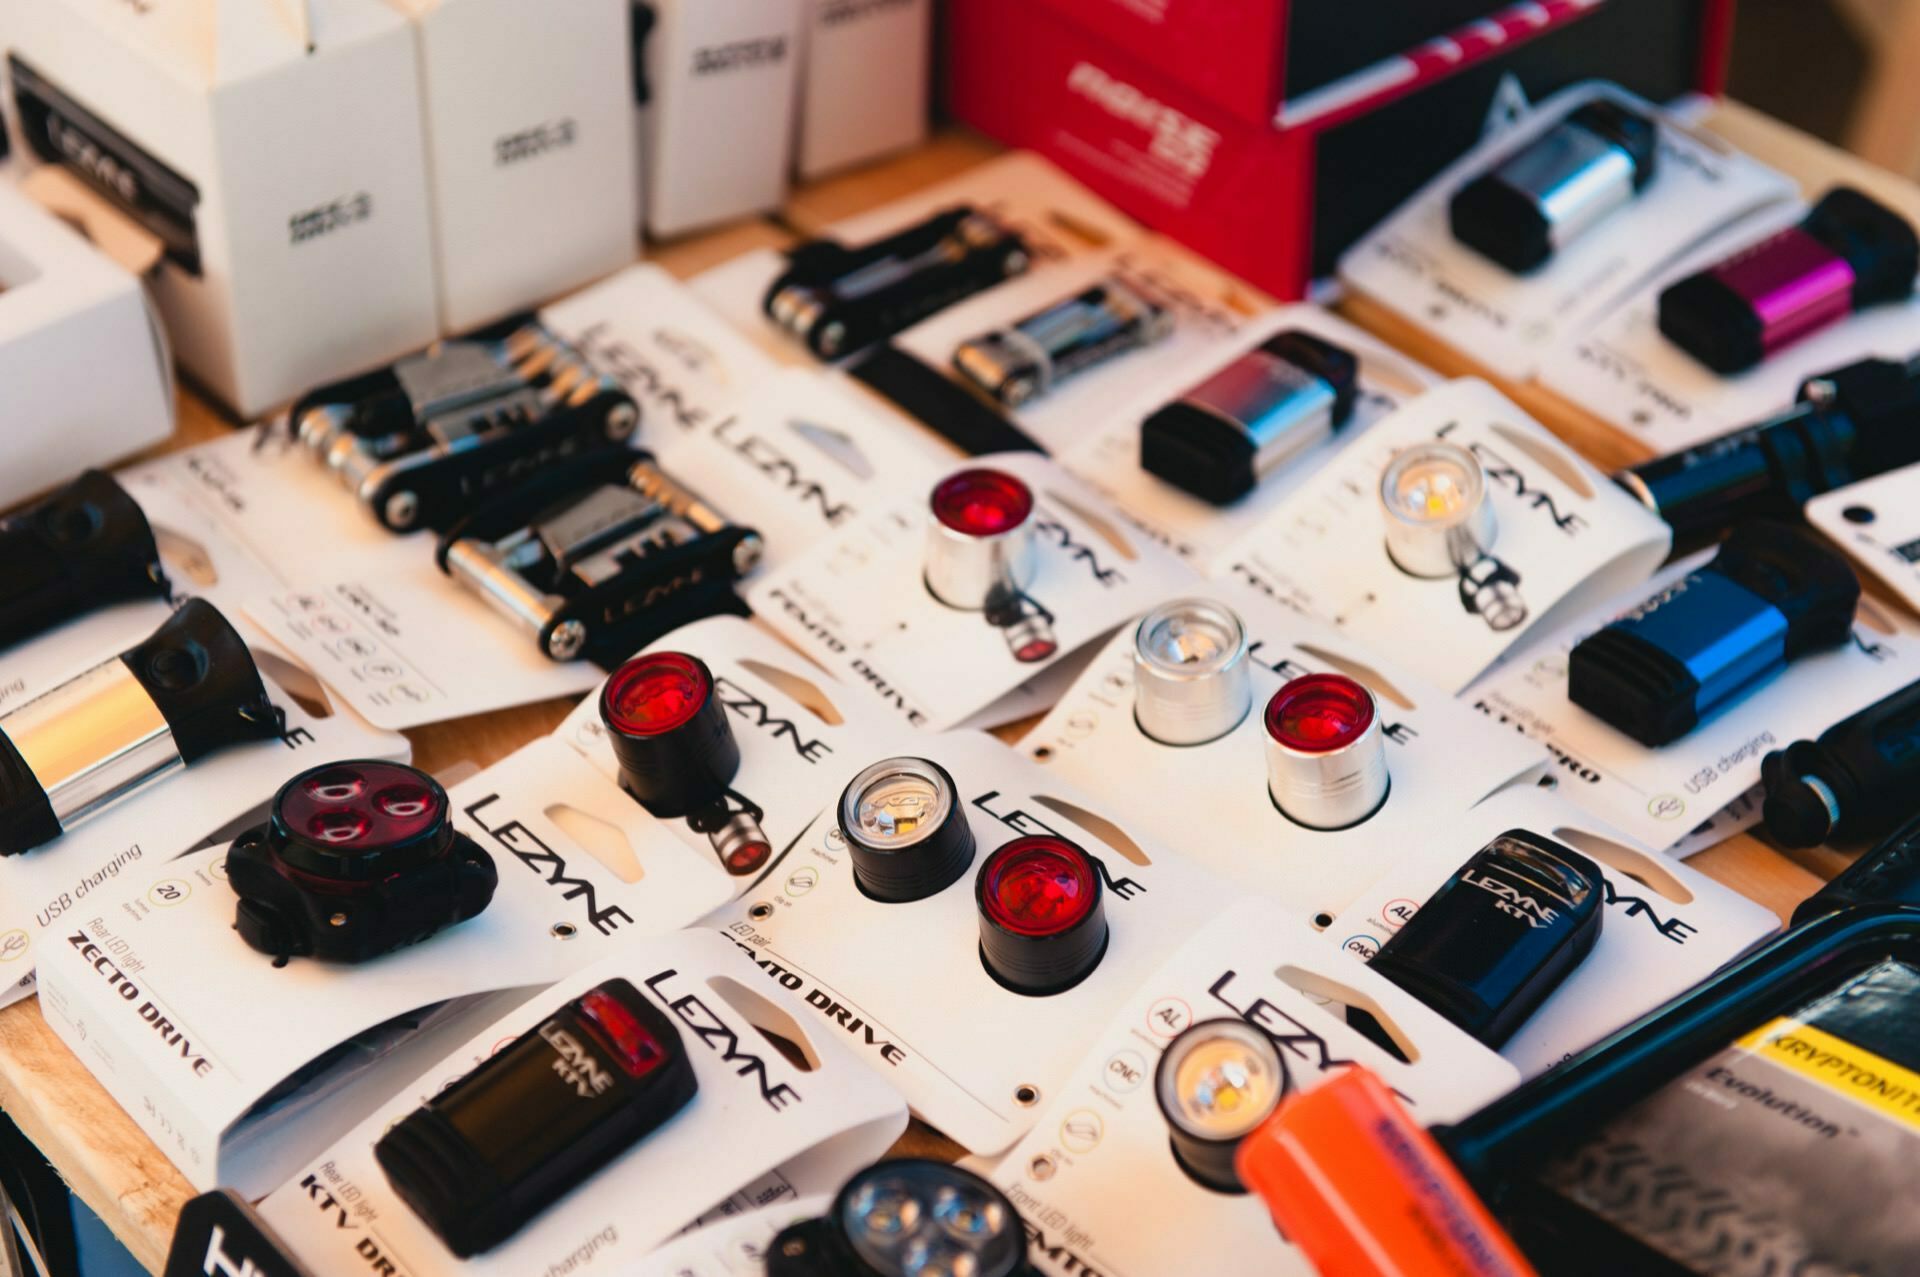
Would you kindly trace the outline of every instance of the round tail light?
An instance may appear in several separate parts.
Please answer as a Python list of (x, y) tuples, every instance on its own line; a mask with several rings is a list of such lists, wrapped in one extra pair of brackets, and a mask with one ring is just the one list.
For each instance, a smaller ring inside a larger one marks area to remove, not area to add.
[(1235, 1167), (1235, 1155), (1242, 1140), (1271, 1115), (1284, 1095), (1286, 1074), (1277, 1050), (1265, 1033), (1241, 1019), (1221, 1018), (1194, 1023), (1173, 1040), (1161, 1056), (1155, 1075), (1155, 1095), (1168, 1126), (1175, 1159), (1194, 1180), (1219, 1192), (1246, 1193)]
[(982, 956), (988, 971), (1002, 984), (1025, 995), (1044, 996), (1075, 986), (1099, 964), (1108, 940), (1099, 868), (1080, 846), (1051, 834), (1020, 837), (999, 847), (983, 864), (975, 881)]
[(1311, 829), (1341, 829), (1367, 819), (1386, 799), (1389, 783), (1382, 730), (1374, 697), (1365, 686), (1343, 675), (1325, 672), (1292, 679), (1273, 695), (1265, 711), (1269, 792), (1275, 804), (1292, 820)]
[(655, 816), (673, 818), (721, 798), (739, 769), (740, 754), (724, 709), (715, 695), (713, 678), (706, 664), (692, 655), (665, 651), (642, 654), (622, 664), (607, 680), (600, 695), (600, 713), (620, 767), (622, 785)]
[(1033, 577), (1033, 494), (1023, 480), (1005, 472), (980, 466), (955, 472), (938, 483), (932, 492), (925, 569), (926, 585), (937, 600), (963, 610), (983, 610), (1004, 593), (1022, 591)]
[(923, 758), (895, 757), (873, 764), (856, 775), (843, 792), (838, 809), (839, 830), (847, 844), (856, 881), (868, 896), (889, 903), (903, 903), (932, 896), (959, 880), (973, 860), (976, 843), (950, 774), (937, 764)]
[(1400, 569), (1416, 577), (1442, 578), (1458, 574), (1491, 548), (1496, 534), (1495, 516), (1480, 463), (1469, 450), (1439, 439), (1407, 447), (1398, 453), (1383, 471), (1380, 493), (1386, 516), (1388, 554)]
[(1135, 718), (1145, 735), (1163, 743), (1178, 746), (1201, 744), (1226, 735), (1243, 719), (1251, 704), (1248, 645), (1243, 625), (1233, 610), (1206, 599), (1178, 599), (1156, 608), (1141, 621), (1134, 636)]

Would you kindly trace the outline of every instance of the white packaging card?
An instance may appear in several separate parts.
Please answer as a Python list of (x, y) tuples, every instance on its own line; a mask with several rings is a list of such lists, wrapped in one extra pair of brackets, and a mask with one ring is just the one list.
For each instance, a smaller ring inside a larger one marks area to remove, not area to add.
[[(1412, 397), (1440, 383), (1436, 374), (1318, 306), (1302, 303), (1277, 307), (1239, 329), (1229, 344), (1217, 345), (1177, 369), (1167, 369), (1152, 389), (1115, 411), (1090, 419), (1078, 441), (1061, 445), (1062, 465), (1103, 494), (1126, 519), (1205, 571), (1328, 462)], [(1193, 388), (1237, 356), (1280, 333), (1296, 329), (1337, 344), (1359, 357), (1358, 381), (1352, 417), (1334, 435), (1263, 478), (1255, 490), (1229, 506), (1218, 506), (1192, 495), (1145, 471), (1141, 465), (1141, 425), (1150, 414)]]
[[(1666, 557), (1671, 537), (1666, 525), (1484, 381), (1462, 378), (1415, 398), (1340, 454), (1220, 559), (1214, 575), (1237, 577), (1378, 651), (1394, 653), (1418, 674), (1455, 694), (1510, 650), (1564, 617), (1643, 579)], [(1380, 479), (1389, 462), (1404, 448), (1438, 438), (1467, 449), (1480, 464), (1495, 523), (1494, 543), (1462, 575), (1433, 579), (1416, 577), (1398, 568), (1388, 553)]]
[[(1311, 622), (1241, 583), (1213, 582), (1188, 594), (1225, 605), (1241, 619), (1249, 641), (1251, 696), (1247, 713), (1228, 734), (1202, 745), (1170, 746), (1148, 737), (1135, 718), (1135, 625), (1122, 626), (1057, 705), (1022, 740), (1020, 748), (1055, 774), (1093, 795), (1113, 814), (1241, 888), (1276, 901), (1300, 923), (1330, 918), (1434, 829), (1448, 827), (1494, 790), (1545, 763), (1539, 746), (1478, 719), (1471, 709), (1403, 668), (1368, 652), (1350, 637)], [(1308, 829), (1280, 811), (1269, 793), (1263, 709), (1276, 691), (1290, 679), (1314, 672), (1341, 672), (1364, 682), (1375, 694), (1388, 761), (1389, 793), (1382, 807), (1359, 824), (1336, 830)]]
[[(1226, 885), (1119, 821), (1104, 807), (987, 736), (970, 733), (912, 734), (898, 730), (889, 738), (875, 740), (821, 791), (822, 818), (789, 858), (783, 871), (712, 919), (755, 957), (767, 979), (809, 1024), (823, 1024), (906, 1097), (914, 1112), (976, 1154), (1005, 1149), (1031, 1125), (1040, 1106), (1059, 1093), (1080, 1053), (1116, 1007), (1182, 940), (1213, 920), (1228, 898)], [(990, 974), (981, 955), (976, 876), (989, 854), (1016, 837), (1049, 833), (1074, 841), (1096, 860), (1109, 939), (1100, 961), (1079, 984), (1049, 997), (1013, 992)], [(932, 760), (951, 774), (975, 841), (974, 866), (943, 891), (910, 903), (885, 903), (868, 896), (856, 882), (833, 812), (845, 783), (862, 767), (900, 753)]]
[[(500, 1277), (557, 1272), (634, 1272), (647, 1254), (717, 1202), (775, 1169), (805, 1162), (807, 1176), (788, 1176), (799, 1194), (822, 1194), (884, 1151), (905, 1127), (906, 1113), (897, 1096), (874, 1082), (833, 1036), (796, 1021), (754, 990), (755, 971), (726, 940), (705, 932), (683, 932), (636, 942), (523, 1004), (417, 1077), (262, 1204), (263, 1217), (304, 1261), (320, 1272), (360, 1271), (375, 1256), (406, 1277)], [(373, 1156), (373, 1146), (388, 1128), (573, 998), (614, 977), (626, 980), (667, 1014), (695, 1071), (699, 1091), (684, 1109), (490, 1251), (459, 1262), (397, 1196)], [(808, 1067), (796, 1066), (764, 1036), (766, 1029), (797, 1043)]]
[(1527, 1076), (1537, 1075), (1700, 981), (1782, 925), (1773, 912), (1676, 861), (1644, 851), (1543, 787), (1521, 786), (1504, 791), (1444, 827), (1444, 835), (1411, 845), (1401, 861), (1369, 888), (1327, 931), (1348, 953), (1366, 962), (1480, 849), (1508, 830), (1520, 829), (1554, 839), (1592, 859), (1603, 873), (1602, 921), (1598, 939), (1583, 961), (1499, 1051)]
[[(53, 842), (22, 854), (0, 858), (0, 983), (32, 970), (41, 948), (89, 908), (89, 896), (111, 889), (118, 875), (170, 860), (270, 799), (285, 781), (313, 766), (340, 759), (409, 759), (411, 750), (406, 738), (375, 730), (348, 711), (317, 718), (269, 681), (268, 692), (287, 715), (282, 738), (228, 747), (174, 772), (81, 822)], [(16, 984), (0, 995), (0, 1006), (31, 992)]]
[(1895, 470), (1818, 496), (1807, 502), (1804, 515), (1810, 523), (1847, 551), (1854, 561), (1880, 581), (1912, 611), (1920, 612), (1920, 465)]
[[(1158, 1277), (1162, 1274), (1241, 1273), (1311, 1277), (1313, 1267), (1281, 1238), (1262, 1199), (1203, 1188), (1175, 1159), (1154, 1086), (1155, 1067), (1169, 1042), (1191, 1024), (1219, 1018), (1242, 1019), (1265, 1032), (1280, 1054), (1282, 1095), (1311, 1089), (1330, 1072), (1358, 1063), (1380, 1075), (1422, 1124), (1459, 1119), (1517, 1083), (1513, 1067), (1389, 983), (1340, 958), (1325, 937), (1275, 922), (1270, 904), (1256, 899), (1239, 904), (1142, 982), (1105, 1027), (1033, 1130), (990, 1174), (1028, 1220), (1032, 1259), (1047, 1277)], [(1418, 1061), (1406, 1064), (1347, 1026), (1343, 1010), (1356, 1004), (1391, 1022)]]
[(1033, 495), (1033, 573), (1020, 592), (1018, 615), (961, 610), (935, 599), (925, 580), (931, 486), (899, 492), (896, 499), (750, 586), (748, 601), (776, 631), (900, 722), (940, 730), (962, 722), (1194, 576), (1172, 552), (1129, 527), (1101, 499), (1044, 457), (1023, 452), (982, 457), (975, 464), (1009, 473), (1024, 482)]
[[(1803, 738), (1814, 738), (1832, 724), (1920, 677), (1920, 627), (1865, 599), (1857, 612), (1853, 640), (1843, 647), (1800, 657), (1707, 718), (1679, 740), (1651, 749), (1568, 700), (1568, 670), (1572, 647), (1613, 619), (1657, 597), (1711, 558), (1707, 552), (1664, 568), (1652, 581), (1545, 638), (1521, 658), (1484, 679), (1464, 699), (1484, 713), (1542, 743), (1554, 755), (1563, 793), (1575, 804), (1655, 850), (1670, 851), (1700, 823), (1758, 785), (1763, 756)], [(1688, 838), (1689, 851), (1704, 850), (1706, 844)]]
[[(1542, 359), (1568, 342), (1649, 277), (1730, 224), (1766, 205), (1794, 199), (1794, 180), (1661, 113), (1658, 108), (1611, 84), (1583, 83), (1558, 92), (1452, 164), (1341, 258), (1341, 279), (1504, 378), (1520, 381), (1534, 378)], [(1454, 239), (1448, 209), (1455, 193), (1540, 138), (1578, 108), (1595, 101), (1613, 102), (1657, 120), (1656, 176), (1630, 202), (1559, 249), (1535, 272), (1518, 276)]]
[(824, 1216), (832, 1206), (832, 1196), (814, 1196), (767, 1207), (712, 1223), (661, 1247), (629, 1270), (630, 1277), (765, 1277), (768, 1244), (787, 1226)]
[(1662, 289), (1805, 217), (1806, 205), (1772, 206), (1736, 226), (1614, 308), (1577, 341), (1564, 344), (1542, 360), (1538, 377), (1547, 387), (1646, 445), (1650, 453), (1664, 454), (1771, 417), (1789, 408), (1805, 380), (1875, 356), (1904, 362), (1920, 349), (1920, 298), (1868, 307), (1780, 350), (1746, 372), (1724, 377), (1693, 358), (1658, 330), (1657, 299)]

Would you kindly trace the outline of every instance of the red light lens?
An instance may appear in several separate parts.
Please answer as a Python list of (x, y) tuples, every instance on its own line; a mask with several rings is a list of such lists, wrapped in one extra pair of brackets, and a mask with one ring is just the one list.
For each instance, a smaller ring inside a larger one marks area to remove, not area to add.
[(423, 773), (402, 764), (368, 761), (326, 766), (309, 773), (289, 785), (280, 800), (276, 818), (288, 832), (340, 850), (371, 851), (407, 843), (437, 828), (449, 816), (444, 795)]
[(643, 1027), (636, 1016), (617, 998), (602, 988), (594, 988), (580, 998), (583, 1012), (595, 1028), (599, 1030), (603, 1043), (613, 1052), (624, 1069), (633, 1077), (643, 1077), (665, 1062), (665, 1052), (659, 1041)]
[(984, 468), (974, 468), (957, 472), (942, 480), (933, 490), (931, 504), (934, 515), (945, 527), (963, 535), (982, 538), (999, 535), (1019, 527), (1033, 511), (1033, 497), (1025, 483), (1005, 472)]
[(1271, 738), (1288, 749), (1304, 753), (1324, 753), (1340, 749), (1360, 738), (1372, 723), (1376, 713), (1373, 695), (1361, 684), (1341, 674), (1323, 673), (1296, 677), (1276, 692), (1266, 708), (1265, 723)]
[(603, 717), (612, 730), (630, 736), (655, 736), (670, 732), (689, 722), (704, 707), (711, 690), (711, 680), (703, 665), (690, 656), (670, 651), (637, 656), (621, 666), (609, 679), (602, 697)]
[(1004, 929), (1026, 937), (1046, 937), (1066, 932), (1085, 918), (1097, 900), (1096, 870), (1087, 854), (1069, 841), (1049, 836), (1030, 836), (1014, 840), (995, 851), (984, 865), (983, 905), (990, 919)]
[(725, 863), (730, 872), (737, 875), (750, 872), (765, 863), (770, 856), (771, 850), (769, 844), (757, 842), (748, 842), (734, 848), (727, 854)]

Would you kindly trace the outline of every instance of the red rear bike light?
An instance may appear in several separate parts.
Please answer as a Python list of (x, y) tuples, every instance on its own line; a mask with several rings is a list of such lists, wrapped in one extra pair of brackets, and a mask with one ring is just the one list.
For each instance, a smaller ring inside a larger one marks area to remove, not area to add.
[(976, 879), (976, 900), (979, 912), (982, 958), (990, 974), (1010, 989), (1035, 996), (1056, 993), (1076, 985), (1097, 966), (1105, 950), (1108, 932), (1103, 906), (1101, 871), (1090, 855), (1074, 843), (1052, 835), (1032, 835), (1007, 842), (985, 860)]
[(1368, 818), (1385, 800), (1389, 784), (1383, 734), (1373, 694), (1362, 684), (1341, 674), (1321, 673), (1294, 678), (1273, 695), (1265, 711), (1269, 793), (1280, 810), (1302, 826), (1318, 829), (1342, 829)]
[(643, 1077), (661, 1065), (667, 1058), (665, 1049), (624, 1003), (602, 988), (595, 988), (581, 997), (580, 1007), (590, 1024), (599, 1030), (599, 1036), (628, 1074), (636, 1078)]
[(982, 538), (1002, 535), (1025, 524), (1033, 509), (1033, 494), (1023, 481), (1002, 471), (986, 468), (971, 468), (951, 474), (936, 486), (931, 497), (932, 512), (942, 525), (962, 535)]
[(1034, 573), (1034, 494), (1024, 481), (1004, 471), (975, 467), (953, 473), (939, 482), (931, 493), (924, 580), (934, 597), (948, 606), (964, 610), (989, 611), (989, 621), (1003, 626), (1019, 615), (1018, 610), (997, 621), (992, 608), (1018, 599)]
[(657, 652), (638, 656), (620, 666), (607, 682), (601, 706), (608, 726), (617, 733), (632, 736), (655, 736), (671, 732), (692, 720), (705, 705), (712, 690), (711, 678), (704, 665), (695, 658), (677, 652)]
[[(449, 809), (445, 794), (410, 766), (374, 761), (328, 766), (308, 773), (285, 786), (274, 805), (273, 822), (278, 834), (295, 853), (287, 858), (295, 867), (327, 876), (363, 876), (357, 873), (342, 874), (341, 856), (367, 856), (429, 840), (448, 823)], [(314, 868), (300, 863), (300, 845), (316, 843), (330, 851), (325, 866)]]
[(1339, 674), (1326, 673), (1303, 676), (1289, 682), (1270, 700), (1266, 713), (1266, 727), (1273, 740), (1290, 749), (1305, 753), (1322, 753), (1340, 749), (1362, 738), (1375, 719), (1375, 702), (1370, 692), (1355, 680)]
[(653, 815), (674, 819), (724, 797), (738, 770), (741, 757), (723, 706), (714, 694), (714, 677), (701, 659), (680, 652), (662, 651), (639, 654), (616, 669), (603, 687), (598, 708), (621, 770), (621, 784)]

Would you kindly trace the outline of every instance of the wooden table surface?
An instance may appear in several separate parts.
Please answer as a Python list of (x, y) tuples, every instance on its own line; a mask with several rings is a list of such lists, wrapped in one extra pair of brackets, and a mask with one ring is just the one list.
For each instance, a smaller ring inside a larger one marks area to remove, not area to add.
[[(47, 1027), (34, 998), (0, 1012), (0, 1106), (45, 1153), (78, 1195), (103, 1219), (140, 1262), (158, 1273), (190, 1185)], [(903, 157), (797, 190), (779, 216), (651, 247), (647, 259), (684, 278), (753, 248), (786, 245), (795, 238), (985, 161), (999, 148), (975, 135), (958, 130), (938, 134), (928, 145)], [(1341, 305), (1346, 314), (1445, 373), (1485, 375), (1604, 468), (1643, 456), (1642, 446), (1536, 386), (1511, 386), (1378, 308), (1352, 298)], [(1902, 204), (1920, 208), (1920, 190), (1736, 104), (1721, 104), (1709, 118), (1710, 128), (1818, 190), (1837, 178), (1854, 181)], [(1827, 849), (1789, 855), (1754, 837), (1742, 834), (1689, 860), (1690, 865), (1768, 906), (1782, 916), (1850, 858)], [(571, 702), (557, 700), (409, 731), (417, 764), (431, 771), (467, 758), (484, 767), (558, 724)], [(236, 424), (189, 389), (182, 389), (177, 432), (165, 450), (217, 437)], [(960, 1148), (916, 1121), (901, 1143), (902, 1151), (954, 1158)]]

